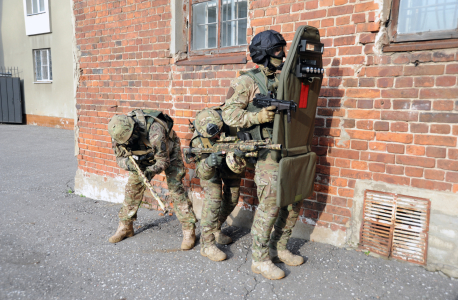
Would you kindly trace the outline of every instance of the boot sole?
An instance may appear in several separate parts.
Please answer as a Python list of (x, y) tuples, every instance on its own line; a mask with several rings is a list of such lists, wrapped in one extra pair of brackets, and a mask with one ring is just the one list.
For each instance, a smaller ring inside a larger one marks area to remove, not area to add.
[(274, 260), (271, 260), (275, 263), (280, 263), (282, 262), (289, 266), (298, 266), (303, 264), (305, 262), (303, 261), (300, 263), (295, 264), (282, 260), (278, 257), (276, 257), (274, 262)]
[(252, 265), (251, 268), (252, 272), (254, 272), (256, 274), (260, 274), (267, 279), (272, 280), (277, 280), (281, 279), (285, 277), (285, 275), (281, 276), (283, 277), (275, 278), (271, 278), (263, 274), (262, 273), (262, 272)]
[(227, 258), (227, 257), (223, 259), (218, 259), (220, 260), (213, 259), (206, 255), (201, 251), (200, 250), (200, 254), (205, 257), (206, 257), (211, 260), (216, 262), (223, 261)]

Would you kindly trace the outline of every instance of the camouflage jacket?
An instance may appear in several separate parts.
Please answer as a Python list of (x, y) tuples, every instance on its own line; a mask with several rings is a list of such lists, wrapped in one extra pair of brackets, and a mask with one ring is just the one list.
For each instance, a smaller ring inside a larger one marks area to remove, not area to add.
[[(239, 178), (243, 177), (244, 173), (242, 174), (237, 174), (230, 170), (226, 163), (226, 162), (223, 158), (223, 163), (219, 166), (215, 167), (211, 167), (207, 165), (206, 159), (210, 154), (203, 154), (196, 157), (196, 173), (197, 177), (203, 180), (207, 180), (223, 178)], [(199, 148), (204, 148), (203, 144), (201, 140), (198, 136), (197, 132), (194, 132), (192, 143), (192, 147)], [(209, 141), (213, 144), (211, 140)]]
[[(258, 85), (252, 78), (247, 75), (242, 75), (231, 81), (229, 90), (225, 102), (225, 104), (222, 108), (222, 116), (225, 123), (230, 126), (242, 128), (247, 128), (259, 124), (256, 113), (247, 111), (246, 109), (257, 93), (260, 93)], [(278, 88), (278, 74), (275, 74), (274, 80), (266, 80), (266, 86), (268, 86), (269, 90)], [(260, 70), (266, 74), (265, 66), (257, 65)]]
[[(127, 151), (146, 150), (150, 152), (147, 158), (138, 162), (139, 165), (142, 170), (149, 170), (156, 174), (160, 173), (169, 167), (170, 163), (170, 152), (173, 147), (176, 134), (172, 129), (169, 135), (167, 135), (167, 131), (163, 124), (160, 124), (159, 121), (155, 121), (150, 127), (146, 138), (152, 148), (145, 144), (145, 140), (140, 136), (141, 132), (136, 129), (134, 131), (135, 138), (132, 143), (127, 144), (126, 148)], [(122, 146), (118, 144), (112, 139), (112, 145), (115, 153), (118, 166), (125, 170), (131, 171), (128, 166), (129, 159)]]

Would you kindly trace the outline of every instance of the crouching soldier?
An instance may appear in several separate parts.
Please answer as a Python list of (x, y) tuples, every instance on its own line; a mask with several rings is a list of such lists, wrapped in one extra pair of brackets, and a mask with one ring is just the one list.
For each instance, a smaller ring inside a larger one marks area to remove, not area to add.
[(172, 201), (176, 216), (182, 225), (183, 235), (183, 241), (180, 248), (186, 250), (193, 249), (195, 242), (195, 224), (196, 220), (191, 203), (183, 186), (182, 181), (185, 174), (185, 170), (180, 147), (180, 140), (173, 129), (173, 121), (169, 116), (158, 111), (146, 109), (137, 109), (125, 115), (115, 115), (108, 124), (108, 131), (112, 138), (112, 143), (118, 166), (129, 171), (129, 176), (125, 191), (125, 198), (121, 209), (118, 215), (120, 220), (119, 226), (115, 234), (108, 241), (115, 244), (125, 238), (134, 236), (133, 223), (136, 219), (138, 209), (142, 201), (146, 187), (141, 177), (137, 172), (134, 165), (129, 159), (129, 155), (135, 155), (138, 159), (138, 165), (148, 179), (151, 180), (155, 175), (165, 171), (170, 197)]
[[(202, 231), (201, 236), (201, 254), (213, 261), (221, 261), (226, 259), (226, 254), (216, 247), (215, 243), (224, 245), (232, 243), (232, 239), (221, 232), (222, 225), (238, 203), (240, 185), (242, 176), (244, 175), (245, 165), (235, 158), (234, 154), (230, 154), (230, 159), (226, 160), (222, 151), (217, 153), (203, 154), (197, 156), (196, 170), (197, 176), (201, 179), (200, 183), (204, 190), (205, 196), (203, 204), (201, 222)], [(191, 146), (197, 148), (212, 148), (220, 137), (222, 132), (229, 133), (229, 127), (223, 124), (221, 113), (221, 109), (218, 107), (205, 109), (198, 114), (194, 123), (195, 129), (193, 137), (191, 141)]]

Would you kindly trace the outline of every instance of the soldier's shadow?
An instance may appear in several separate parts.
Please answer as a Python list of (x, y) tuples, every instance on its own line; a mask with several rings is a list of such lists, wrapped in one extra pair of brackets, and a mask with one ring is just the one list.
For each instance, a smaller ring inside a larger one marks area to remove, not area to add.
[(144, 225), (137, 229), (135, 229), (135, 234), (139, 234), (147, 230), (151, 229), (155, 227), (158, 227), (164, 224), (168, 224), (168, 223), (176, 221), (177, 219), (175, 215), (171, 216), (167, 216), (161, 217), (149, 223)]

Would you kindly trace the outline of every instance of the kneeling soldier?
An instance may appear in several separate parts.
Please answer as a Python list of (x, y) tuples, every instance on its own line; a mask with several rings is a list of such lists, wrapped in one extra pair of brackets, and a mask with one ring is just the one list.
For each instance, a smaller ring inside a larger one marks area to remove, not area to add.
[[(233, 154), (230, 157), (229, 163), (231, 168), (229, 168), (222, 152), (206, 154), (197, 157), (196, 170), (197, 176), (201, 179), (200, 183), (204, 190), (205, 196), (203, 204), (201, 223), (202, 228), (201, 239), (201, 255), (205, 256), (214, 261), (221, 261), (226, 259), (226, 254), (217, 248), (214, 242), (225, 245), (231, 243), (232, 239), (221, 232), (221, 227), (235, 207), (238, 202), (241, 179), (244, 175), (245, 165), (239, 165)], [(229, 129), (222, 121), (221, 110), (219, 107), (205, 109), (198, 114), (194, 123), (195, 131), (191, 143), (191, 147), (202, 148), (211, 148), (220, 136), (221, 132), (228, 133)]]
[(134, 236), (133, 223), (137, 216), (137, 211), (142, 201), (146, 187), (141, 177), (137, 172), (133, 164), (129, 159), (129, 155), (136, 155), (138, 159), (138, 165), (148, 179), (151, 180), (155, 175), (165, 171), (169, 191), (176, 215), (182, 225), (183, 235), (183, 241), (180, 248), (187, 251), (195, 246), (195, 225), (196, 219), (193, 211), (191, 202), (188, 198), (182, 183), (185, 171), (181, 153), (180, 140), (173, 129), (173, 121), (169, 116), (158, 111), (147, 109), (133, 111), (126, 115), (115, 115), (108, 124), (108, 131), (112, 138), (112, 142), (118, 166), (130, 172), (127, 184), (125, 188), (125, 198), (121, 209), (118, 215), (120, 220), (119, 226), (115, 234), (108, 241), (115, 244), (125, 238)]

